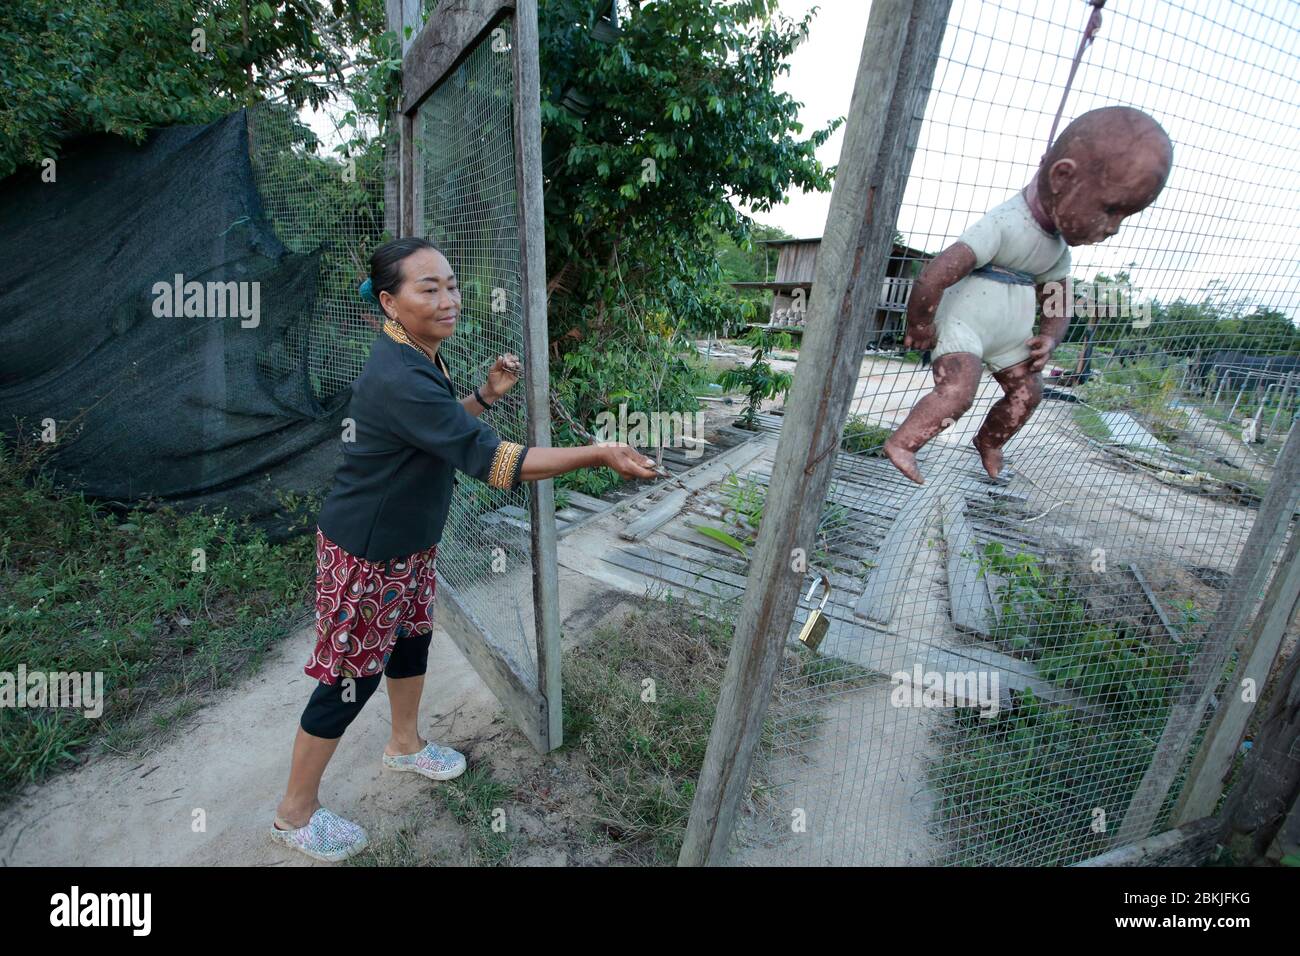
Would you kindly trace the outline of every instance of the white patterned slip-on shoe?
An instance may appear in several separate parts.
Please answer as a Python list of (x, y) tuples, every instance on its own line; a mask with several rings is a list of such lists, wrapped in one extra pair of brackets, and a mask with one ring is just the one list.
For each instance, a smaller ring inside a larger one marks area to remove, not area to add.
[(430, 740), (423, 749), (414, 754), (394, 756), (383, 754), (383, 766), (389, 769), (402, 772), (416, 772), (434, 780), (448, 780), (459, 776), (466, 771), (467, 763), (465, 757), (454, 749), (439, 746)]
[(364, 828), (322, 807), (316, 810), (306, 825), (296, 829), (282, 830), (273, 825), (270, 833), (274, 840), (289, 847), (294, 848), (315, 859), (327, 862), (339, 862), (359, 852), (366, 847), (368, 840)]

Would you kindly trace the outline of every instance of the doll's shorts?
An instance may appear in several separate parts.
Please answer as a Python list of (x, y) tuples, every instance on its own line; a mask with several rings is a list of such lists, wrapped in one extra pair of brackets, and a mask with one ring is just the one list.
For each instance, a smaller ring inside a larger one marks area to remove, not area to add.
[(1026, 341), (1033, 336), (1033, 325), (1036, 308), (1035, 288), (1031, 285), (1013, 284), (970, 274), (944, 291), (935, 316), (937, 343), (931, 354), (931, 363), (942, 355), (955, 352), (968, 352), (980, 357), (984, 365), (995, 372), (1027, 360), (1030, 354)]

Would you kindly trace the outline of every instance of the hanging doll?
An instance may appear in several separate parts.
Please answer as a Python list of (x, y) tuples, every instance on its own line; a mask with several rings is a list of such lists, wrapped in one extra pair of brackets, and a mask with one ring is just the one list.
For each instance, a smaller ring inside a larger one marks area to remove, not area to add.
[[(924, 483), (915, 461), (915, 452), (971, 408), (985, 365), (1004, 391), (972, 440), (990, 477), (998, 477), (1004, 445), (1027, 421), (1042, 398), (1041, 371), (1064, 335), (1069, 319), (1067, 284), (1071, 266), (1070, 247), (1098, 243), (1115, 234), (1123, 220), (1152, 204), (1164, 186), (1172, 166), (1172, 144), (1161, 126), (1149, 115), (1128, 107), (1107, 107), (1084, 113), (1067, 126), (1045, 155), (1033, 180), (1013, 197), (987, 213), (929, 263), (915, 281), (908, 305), (905, 347), (930, 350), (935, 389), (920, 400), (883, 447), (884, 454), (908, 479)], [(1033, 335), (1036, 299), (1044, 314), (1039, 332)]]

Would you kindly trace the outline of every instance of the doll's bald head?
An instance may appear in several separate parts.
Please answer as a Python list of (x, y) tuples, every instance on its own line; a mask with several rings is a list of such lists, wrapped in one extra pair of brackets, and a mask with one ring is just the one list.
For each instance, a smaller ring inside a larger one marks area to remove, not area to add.
[(1164, 187), (1172, 166), (1172, 143), (1162, 127), (1147, 113), (1128, 107), (1116, 106), (1093, 110), (1079, 116), (1064, 129), (1044, 157), (1038, 170), (1037, 193), (1044, 210), (1056, 225), (1069, 246), (1097, 243), (1115, 234), (1123, 220), (1149, 206)]

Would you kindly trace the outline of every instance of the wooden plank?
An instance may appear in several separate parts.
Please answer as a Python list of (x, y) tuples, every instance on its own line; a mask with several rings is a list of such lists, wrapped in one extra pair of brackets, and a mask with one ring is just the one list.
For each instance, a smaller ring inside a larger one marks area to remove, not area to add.
[(947, 572), (951, 620), (956, 627), (988, 636), (994, 613), (994, 602), (989, 591), (987, 579), (980, 576), (978, 559), (967, 555), (978, 553), (978, 547), (965, 514), (965, 496), (957, 491), (943, 494), (941, 501), (942, 526), (947, 548)]
[[(1234, 692), (1225, 695), (1212, 719), (1201, 747), (1193, 761), (1187, 780), (1172, 817), (1174, 824), (1180, 824), (1213, 813), (1259, 697), (1263, 692), (1289, 626), (1295, 617), (1300, 599), (1300, 529), (1294, 529), (1289, 543), (1239, 655), (1239, 670), (1234, 676)], [(1242, 682), (1251, 680), (1255, 689), (1254, 700), (1243, 700)]]
[(807, 315), (800, 365), (787, 404), (787, 421), (776, 450), (771, 487), (708, 744), (679, 859), (679, 865), (725, 864), (738, 808), (749, 791), (749, 773), (800, 594), (801, 578), (789, 573), (795, 549), (809, 550), (830, 482), (841, 431), (853, 394), (893, 239), (905, 181), (915, 147), (912, 137), (931, 83), (951, 0), (873, 0), (848, 116), (844, 140)]
[(677, 516), (686, 503), (690, 493), (682, 488), (669, 493), (644, 514), (632, 521), (619, 532), (621, 538), (630, 541), (640, 541)]
[(878, 551), (878, 564), (869, 575), (855, 608), (855, 613), (858, 617), (888, 625), (893, 620), (900, 598), (908, 593), (911, 571), (923, 542), (923, 531), (932, 518), (936, 492), (942, 486), (932, 482), (918, 487), (895, 519)]
[(1213, 818), (1206, 818), (1153, 836), (1134, 844), (1114, 849), (1099, 856), (1073, 865), (1079, 867), (1194, 867), (1203, 864), (1220, 840), (1223, 829), (1221, 822)]
[(1157, 597), (1152, 590), (1136, 564), (1130, 563), (1129, 570), (1137, 581), (1142, 589), (1145, 596), (1152, 607), (1171, 641), (1177, 644), (1182, 644), (1182, 639), (1165, 612)]
[[(680, 522), (676, 524), (671, 523), (658, 532), (673, 541), (672, 547), (676, 548), (680, 545), (688, 549), (692, 548), (709, 551), (717, 560), (728, 556), (743, 564), (744, 561), (735, 550), (696, 531)], [(709, 522), (695, 515), (698, 524), (708, 526)]]
[(609, 502), (572, 490), (566, 490), (566, 494), (571, 505), (588, 512), (601, 513), (614, 507), (615, 502)]
[(732, 447), (709, 461), (703, 462), (678, 478), (686, 488), (693, 491), (708, 487), (733, 472), (738, 472), (768, 450), (770, 446), (764, 440), (756, 440)]
[(700, 578), (707, 578), (743, 590), (746, 585), (745, 569), (730, 569), (721, 567), (710, 560), (711, 555), (702, 560), (693, 560), (680, 553), (670, 553), (645, 545), (633, 545), (622, 549), (616, 549), (610, 554), (628, 554), (647, 562), (654, 566), (670, 567), (683, 571)]
[(743, 576), (747, 575), (748, 565), (747, 559), (738, 554), (735, 550), (689, 528), (682, 523), (666, 528), (659, 532), (660, 538), (655, 542), (644, 546), (656, 547), (666, 553)]
[[(514, 0), (442, 0), (431, 12), (423, 28), (403, 56), (402, 112), (411, 116), (428, 95), (498, 21), (515, 9)], [(519, 37), (519, 16), (515, 20), (515, 42), (529, 42)]]
[[(530, 531), (529, 511), (518, 506), (508, 505), (480, 516), (479, 521), (486, 525), (503, 525), (526, 532)], [(555, 517), (558, 530), (562, 532), (567, 530), (574, 522), (583, 518), (585, 514), (572, 509), (566, 509), (556, 512)]]
[(550, 748), (546, 721), (547, 701), (533, 685), (527, 670), (503, 650), (489, 642), (486, 631), (439, 572), (437, 576), (437, 599), (435, 605), (437, 619), (525, 736), (539, 752), (546, 753)]
[(708, 576), (690, 571), (680, 567), (651, 560), (631, 554), (621, 549), (617, 549), (602, 556), (602, 560), (621, 568), (706, 594), (715, 595), (723, 600), (735, 597), (743, 592), (742, 588)]
[[(864, 495), (860, 497), (847, 490), (840, 488), (833, 482), (828, 488), (826, 502), (841, 505), (867, 517), (863, 519), (878, 528), (883, 533), (887, 531), (899, 511), (902, 502), (882, 502)], [(766, 488), (770, 488), (770, 475), (755, 469), (746, 476), (755, 478)], [(915, 485), (910, 486), (915, 489)]]
[[(743, 592), (747, 584), (747, 576), (722, 568), (710, 562), (711, 554), (702, 561), (689, 559), (679, 554), (670, 554), (641, 544), (622, 549), (616, 549), (603, 555), (601, 559), (620, 568), (716, 597), (715, 587), (726, 594)], [(832, 598), (823, 610), (827, 617), (860, 628), (864, 627), (852, 617), (852, 604), (845, 598), (836, 599), (836, 595), (847, 595), (852, 593), (842, 580), (838, 587), (832, 574)], [(820, 604), (820, 595), (815, 595), (814, 600), (806, 605), (807, 611)], [(814, 576), (805, 576), (804, 591), (812, 582)]]

